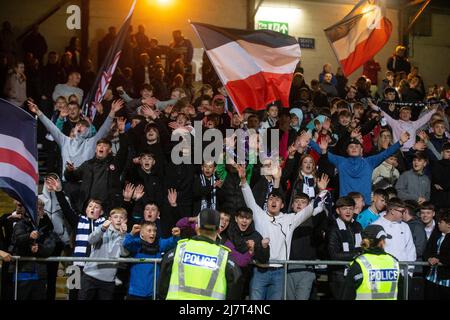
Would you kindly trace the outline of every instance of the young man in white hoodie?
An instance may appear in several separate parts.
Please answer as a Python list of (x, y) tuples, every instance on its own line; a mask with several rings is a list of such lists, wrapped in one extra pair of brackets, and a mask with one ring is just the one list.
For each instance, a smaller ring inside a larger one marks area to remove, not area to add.
[[(276, 190), (271, 192), (268, 197), (267, 206), (267, 210), (264, 210), (256, 204), (252, 191), (246, 180), (245, 167), (237, 165), (237, 169), (241, 182), (242, 193), (247, 206), (253, 211), (254, 222), (256, 230), (265, 238), (270, 239), (270, 260), (288, 260), (293, 233), (298, 226), (313, 215), (317, 214), (323, 210), (325, 194), (327, 194), (326, 187), (328, 183), (328, 177), (324, 176), (319, 180), (318, 184), (321, 191), (318, 197), (305, 208), (299, 212), (292, 214), (283, 214), (281, 211), (284, 205), (284, 195)], [(283, 297), (284, 273), (282, 264), (265, 264), (255, 266), (250, 286), (250, 300), (281, 300)], [(281, 169), (279, 166), (274, 172), (274, 187), (278, 188), (281, 176)]]

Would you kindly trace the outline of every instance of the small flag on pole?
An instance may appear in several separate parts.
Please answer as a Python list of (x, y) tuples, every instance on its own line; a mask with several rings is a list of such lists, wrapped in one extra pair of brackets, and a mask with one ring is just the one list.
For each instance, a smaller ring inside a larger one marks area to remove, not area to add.
[(136, 3), (136, 0), (134, 0), (131, 7), (128, 15), (125, 20), (106, 57), (93, 85), (83, 102), (83, 114), (89, 115), (92, 120), (95, 115), (95, 103), (100, 103), (105, 95), (114, 73), (121, 55), (124, 41), (127, 35)]

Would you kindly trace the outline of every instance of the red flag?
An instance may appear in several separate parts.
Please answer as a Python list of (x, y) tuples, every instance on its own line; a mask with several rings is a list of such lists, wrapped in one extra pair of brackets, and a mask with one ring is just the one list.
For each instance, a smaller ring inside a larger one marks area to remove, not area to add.
[(392, 23), (386, 18), (385, 9), (385, 0), (361, 0), (346, 17), (336, 24), (326, 29), (325, 33), (336, 56), (343, 69), (344, 74), (348, 76), (370, 59), (380, 50), (382, 49), (387, 42), (392, 32)]
[(200, 23), (191, 23), (194, 29), (201, 40), (208, 56), (234, 104), (238, 112), (242, 113), (247, 107), (256, 110), (264, 110), (269, 103), (279, 100), (284, 107), (289, 107), (289, 94), (294, 71), (300, 57), (300, 46), (295, 38), (276, 32), (268, 30), (249, 31), (236, 29), (223, 28)]

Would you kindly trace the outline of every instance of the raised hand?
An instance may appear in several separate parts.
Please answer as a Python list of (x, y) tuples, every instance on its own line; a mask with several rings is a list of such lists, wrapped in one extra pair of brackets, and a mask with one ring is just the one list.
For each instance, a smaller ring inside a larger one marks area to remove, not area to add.
[(279, 180), (281, 178), (282, 174), (282, 170), (280, 166), (280, 164), (279, 166), (278, 164), (274, 166), (273, 177), (274, 180)]
[(135, 189), (132, 197), (134, 201), (137, 201), (143, 197), (145, 193), (144, 190), (144, 186), (142, 185), (138, 185)]
[(270, 241), (270, 239), (268, 238), (263, 238), (265, 239), (261, 240), (262, 247), (264, 248), (268, 248)]
[(245, 165), (241, 165), (237, 164), (236, 167), (235, 167), (241, 180), (241, 183), (246, 183), (246, 174)]
[(297, 151), (296, 144), (297, 146), (297, 140), (296, 142), (288, 147), (288, 151), (289, 157), (290, 159), (294, 158), (295, 154)]
[(103, 114), (104, 110), (104, 108), (102, 104), (103, 103), (97, 102), (95, 102), (94, 105), (96, 109), (99, 114)]
[(168, 201), (169, 203), (172, 207), (176, 207), (177, 205), (177, 193), (176, 189), (171, 189), (173, 188), (169, 189), (168, 190)]
[(124, 92), (125, 94), (125, 91), (123, 87), (124, 86), (118, 86), (116, 89), (116, 90), (121, 96)]
[(327, 174), (322, 174), (320, 178), (318, 180), (317, 185), (321, 191), (324, 190), (326, 190), (330, 180)]
[(406, 131), (402, 133), (400, 137), (400, 140), (399, 140), (402, 145), (407, 142), (410, 138), (410, 134)]
[(157, 117), (155, 112), (148, 104), (144, 104), (141, 108), (141, 112), (144, 116), (152, 119), (156, 119), (156, 117)]
[(140, 234), (141, 226), (138, 224), (134, 224), (130, 233), (132, 234), (130, 235), (134, 235), (133, 236), (138, 234), (139, 232)]
[(122, 223), (120, 226), (119, 231), (119, 233), (124, 234), (127, 232), (127, 228), (128, 228), (126, 223)]
[(361, 128), (359, 127), (355, 128), (351, 133), (351, 138), (354, 139), (358, 139), (361, 135), (361, 131), (360, 133)]
[(181, 233), (181, 232), (180, 228), (176, 227), (175, 227), (173, 228), (172, 229), (172, 236), (177, 237), (179, 237)]
[(174, 122), (170, 122), (168, 125), (169, 127), (175, 130), (179, 128), (180, 128), (180, 126), (177, 122), (173, 121)]
[(40, 111), (38, 107), (35, 103), (30, 100), (27, 101), (28, 105), (30, 111), (37, 115), (39, 115)]
[(135, 186), (133, 184), (129, 183), (124, 187), (123, 193), (124, 201), (128, 201), (127, 202), (131, 201), (133, 194), (135, 190)]
[(111, 221), (109, 220), (107, 220), (102, 224), (102, 228), (105, 230), (107, 230), (111, 224)]
[(329, 144), (327, 139), (326, 138), (322, 138), (319, 144), (320, 149), (322, 150), (322, 154), (326, 154), (327, 153), (328, 145)]
[(419, 132), (418, 135), (424, 143), (427, 143), (429, 140), (429, 138), (426, 132), (422, 130), (422, 131)]
[(110, 116), (111, 114), (112, 116), (124, 106), (124, 100), (120, 99), (113, 101), (111, 108)]
[(216, 180), (214, 184), (214, 187), (217, 188), (221, 188), (223, 184), (223, 181), (221, 180)]
[(52, 177), (48, 177), (46, 180), (46, 181), (50, 187), (54, 190), (58, 192), (62, 190), (62, 185), (60, 180)]

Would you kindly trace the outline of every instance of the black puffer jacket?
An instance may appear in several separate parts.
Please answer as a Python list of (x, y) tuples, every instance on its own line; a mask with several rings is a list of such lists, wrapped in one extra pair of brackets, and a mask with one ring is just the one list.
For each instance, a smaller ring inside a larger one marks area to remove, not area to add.
[(436, 227), (432, 233), (428, 242), (423, 256), (423, 260), (426, 261), (430, 258), (434, 257), (439, 259), (439, 262), (443, 265), (437, 267), (437, 280), (446, 280), (450, 279), (450, 237), (448, 233), (440, 246), (440, 252), (441, 253), (437, 254), (437, 243), (442, 234)]
[[(362, 232), (362, 227), (358, 222), (354, 221), (350, 223), (346, 223), (346, 230), (340, 230), (336, 219), (330, 223), (326, 237), (327, 241), (328, 252), (330, 260), (351, 261), (358, 255), (362, 253), (362, 247), (356, 247), (355, 238), (355, 234)], [(335, 267), (330, 267), (330, 270), (341, 272), (343, 272), (344, 268), (345, 267), (337, 266)], [(348, 250), (344, 251), (344, 247), (343, 243), (348, 243)]]
[(128, 151), (128, 140), (125, 135), (120, 135), (120, 149), (116, 156), (109, 156), (103, 159), (98, 159), (95, 157), (85, 162), (78, 168), (71, 172), (67, 170), (65, 172), (66, 179), (69, 181), (81, 181), (80, 195), (79, 200), (76, 206), (78, 212), (84, 212), (84, 207), (89, 199), (92, 198), (101, 200), (104, 205), (106, 205), (105, 210), (106, 211), (122, 204), (122, 188), (120, 178), (126, 162)]
[[(35, 257), (45, 258), (51, 256), (56, 246), (57, 235), (53, 233), (53, 226), (51, 221), (46, 214), (40, 219), (37, 231), (41, 234), (37, 240), (30, 239), (30, 235), (32, 231), (36, 230), (33, 226), (30, 219), (28, 217), (21, 220), (15, 224), (12, 239), (12, 254), (16, 256)], [(47, 278), (47, 267), (45, 263), (38, 263), (30, 261), (19, 262), (18, 269), (19, 272), (36, 272), (41, 280)], [(38, 250), (35, 254), (30, 250), (33, 243), (38, 243)], [(11, 264), (10, 267), (9, 272), (14, 272), (15, 268), (15, 264)]]
[[(431, 201), (436, 207), (441, 208), (449, 208), (450, 206), (450, 160), (443, 160), (445, 159), (432, 163), (432, 172)], [(444, 190), (438, 190), (435, 188), (435, 184), (440, 185)]]

